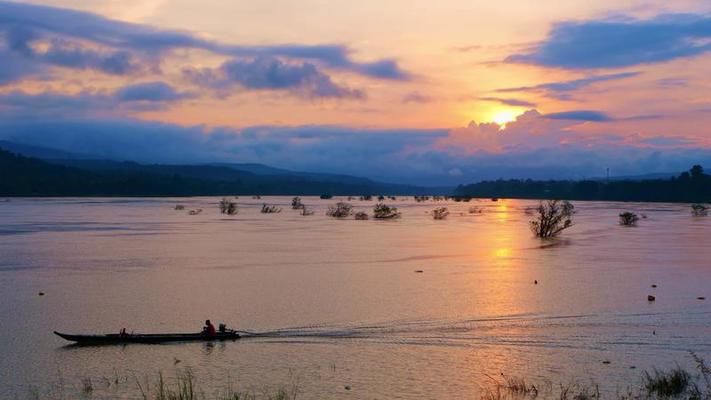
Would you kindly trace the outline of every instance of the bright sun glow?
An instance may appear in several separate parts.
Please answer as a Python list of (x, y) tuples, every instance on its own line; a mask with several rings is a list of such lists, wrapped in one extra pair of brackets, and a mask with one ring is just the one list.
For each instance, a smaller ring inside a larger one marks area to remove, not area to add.
[(516, 112), (516, 111), (508, 109), (510, 110), (503, 110), (499, 111), (493, 115), (493, 121), (502, 127), (503, 129), (507, 123), (514, 121), (519, 114), (521, 114)]

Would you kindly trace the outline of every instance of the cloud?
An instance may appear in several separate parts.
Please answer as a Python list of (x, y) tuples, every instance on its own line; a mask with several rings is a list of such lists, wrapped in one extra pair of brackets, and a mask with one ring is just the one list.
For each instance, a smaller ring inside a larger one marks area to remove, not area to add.
[(146, 82), (122, 87), (112, 92), (100, 91), (85, 91), (75, 94), (69, 94), (54, 92), (45, 92), (32, 94), (21, 91), (15, 91), (0, 93), (0, 118), (10, 119), (53, 120), (62, 120), (76, 118), (87, 118), (126, 117), (130, 112), (159, 110), (165, 108), (168, 103), (180, 101), (194, 97), (193, 93), (179, 91), (164, 82)]
[(532, 86), (524, 86), (499, 89), (495, 91), (501, 93), (516, 92), (538, 92), (543, 93), (551, 97), (562, 99), (568, 99), (568, 92), (573, 92), (597, 83), (623, 79), (639, 76), (642, 72), (625, 72), (621, 73), (589, 76), (584, 78), (572, 80), (545, 83)]
[[(155, 28), (151, 26), (113, 20), (91, 13), (46, 6), (0, 1), (0, 34), (11, 49), (37, 61), (74, 68), (92, 68), (111, 73), (127, 73), (135, 69), (142, 63), (154, 61), (177, 49), (199, 49), (230, 57), (281, 57), (296, 60), (310, 60), (331, 68), (349, 71), (372, 78), (396, 80), (407, 80), (412, 76), (400, 68), (395, 60), (384, 59), (361, 63), (352, 59), (350, 49), (344, 45), (302, 45), (296, 44), (261, 46), (251, 46), (228, 44), (205, 39), (188, 32)], [(50, 48), (47, 52), (36, 52), (32, 44), (51, 41)], [(90, 41), (94, 46), (90, 48), (82, 44)]]
[(431, 97), (416, 91), (414, 92), (409, 93), (403, 97), (402, 102), (403, 103), (407, 104), (408, 103), (418, 103), (422, 104), (432, 102), (433, 100)]
[(502, 104), (511, 106), (526, 107), (535, 107), (536, 104), (525, 100), (517, 99), (506, 98), (492, 97), (480, 97), (479, 99), (481, 100), (495, 102)]
[(362, 91), (349, 88), (335, 84), (330, 77), (319, 70), (313, 63), (286, 63), (273, 57), (260, 57), (253, 60), (232, 59), (224, 63), (217, 69), (184, 69), (183, 74), (194, 83), (202, 86), (220, 90), (236, 85), (253, 90), (285, 90), (311, 98), (347, 98), (362, 99), (366, 96)]
[(156, 81), (130, 85), (119, 89), (114, 94), (115, 98), (121, 101), (176, 101), (194, 97), (194, 93), (181, 92), (164, 82)]
[(575, 69), (618, 68), (642, 64), (658, 63), (702, 54), (711, 50), (711, 15), (677, 14), (663, 14), (651, 19), (636, 19), (632, 18), (592, 20), (579, 22), (562, 22), (554, 25), (545, 40), (525, 53), (512, 55), (506, 58), (506, 62), (537, 64), (537, 65)]
[(614, 120), (613, 118), (606, 114), (602, 112), (589, 110), (575, 110), (573, 111), (568, 111), (548, 114), (544, 115), (545, 118), (552, 119), (582, 121), (605, 122)]

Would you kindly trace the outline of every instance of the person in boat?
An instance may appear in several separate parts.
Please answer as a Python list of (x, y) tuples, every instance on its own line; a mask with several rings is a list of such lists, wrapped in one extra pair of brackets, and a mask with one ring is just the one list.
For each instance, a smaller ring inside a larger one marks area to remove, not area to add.
[(215, 336), (216, 334), (216, 330), (214, 326), (211, 322), (210, 320), (206, 320), (203, 329), (202, 333), (209, 336)]

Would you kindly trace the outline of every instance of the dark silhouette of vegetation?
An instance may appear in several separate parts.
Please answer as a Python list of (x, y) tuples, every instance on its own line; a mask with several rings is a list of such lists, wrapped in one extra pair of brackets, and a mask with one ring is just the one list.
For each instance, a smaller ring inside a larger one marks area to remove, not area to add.
[(358, 220), (367, 220), (369, 219), (369, 215), (365, 212), (361, 211), (355, 214), (355, 219)]
[(574, 207), (569, 201), (549, 200), (541, 203), (536, 209), (536, 218), (530, 222), (530, 226), (534, 234), (540, 238), (551, 238), (556, 236), (565, 229), (570, 228), (573, 224), (572, 219), (574, 212)]
[(334, 206), (329, 206), (329, 207), (326, 213), (328, 216), (336, 218), (345, 218), (351, 215), (353, 211), (353, 207), (351, 204), (343, 202), (339, 202)]
[(297, 196), (292, 199), (291, 205), (292, 209), (296, 210), (301, 209), (305, 207), (303, 203), (301, 202), (301, 198)]
[(637, 222), (639, 221), (639, 217), (634, 213), (630, 212), (624, 212), (619, 214), (619, 221), (620, 225), (627, 226), (636, 226)]
[(518, 198), (541, 199), (555, 198), (573, 200), (632, 201), (657, 202), (675, 202), (704, 203), (711, 202), (711, 175), (705, 174), (701, 166), (695, 165), (690, 170), (670, 179), (620, 180), (607, 181), (601, 180), (563, 181), (505, 180), (487, 181), (456, 187), (454, 201), (464, 201), (468, 198), (474, 197), (481, 198)]
[(265, 203), (264, 202), (261, 209), (261, 213), (266, 214), (276, 213), (280, 213), (281, 212), (281, 208), (276, 206), (277, 205), (269, 205)]
[(373, 217), (376, 219), (393, 219), (400, 218), (401, 214), (396, 207), (392, 207), (388, 206), (383, 203), (379, 203), (374, 206)]
[(237, 214), (238, 210), (237, 205), (236, 203), (226, 198), (223, 198), (219, 203), (218, 205), (221, 213), (230, 215), (234, 215)]
[(692, 211), (691, 211), (693, 216), (697, 216), (698, 217), (703, 216), (707, 216), (708, 214), (708, 207), (704, 205), (700, 204), (692, 204), (691, 207)]
[(434, 209), (432, 213), (434, 219), (437, 220), (442, 220), (446, 218), (449, 214), (448, 208), (444, 207), (440, 207), (435, 209)]

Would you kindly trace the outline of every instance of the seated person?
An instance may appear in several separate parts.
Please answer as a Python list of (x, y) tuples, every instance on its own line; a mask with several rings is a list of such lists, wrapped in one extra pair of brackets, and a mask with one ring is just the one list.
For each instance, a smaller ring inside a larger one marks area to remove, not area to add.
[(202, 333), (208, 335), (208, 336), (212, 336), (216, 335), (216, 331), (214, 326), (209, 319), (205, 321), (205, 325), (203, 328)]

